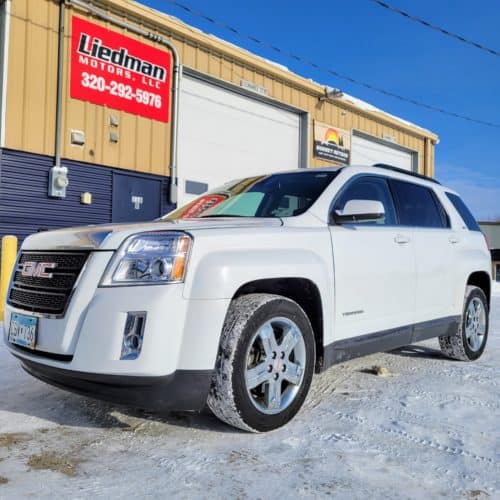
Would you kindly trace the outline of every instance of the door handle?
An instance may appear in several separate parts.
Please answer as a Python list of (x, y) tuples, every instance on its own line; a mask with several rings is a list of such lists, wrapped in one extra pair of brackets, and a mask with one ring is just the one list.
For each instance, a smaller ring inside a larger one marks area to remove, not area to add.
[(398, 244), (406, 244), (410, 242), (410, 238), (406, 236), (399, 234), (394, 238), (394, 241)]
[(459, 243), (460, 239), (456, 236), (450, 236), (449, 238), (449, 242), (452, 244), (456, 244)]

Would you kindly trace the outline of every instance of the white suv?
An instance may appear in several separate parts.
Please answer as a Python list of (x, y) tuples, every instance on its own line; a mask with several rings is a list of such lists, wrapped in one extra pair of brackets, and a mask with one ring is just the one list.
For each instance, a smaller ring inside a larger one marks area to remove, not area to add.
[(296, 414), (306, 397), (314, 371), (321, 372), (333, 364), (378, 351), (385, 351), (437, 336), (444, 355), (461, 360), (476, 360), (483, 352), (487, 339), (491, 281), (491, 262), (487, 244), (471, 214), (456, 193), (428, 178), (383, 166), (300, 170), (233, 181), (158, 220), (148, 223), (89, 227), (38, 233), (24, 240), (8, 294), (5, 318), (5, 343), (27, 371), (42, 380), (90, 396), (150, 409), (200, 410), (207, 405), (223, 421), (249, 431), (267, 431), (285, 424)]

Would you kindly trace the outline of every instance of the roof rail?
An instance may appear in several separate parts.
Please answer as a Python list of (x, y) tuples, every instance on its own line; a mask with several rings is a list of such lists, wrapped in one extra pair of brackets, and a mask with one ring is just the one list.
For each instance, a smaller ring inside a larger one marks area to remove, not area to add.
[(435, 183), (440, 185), (441, 183), (435, 179), (422, 174), (406, 170), (392, 165), (381, 163), (377, 163), (372, 165), (374, 167), (381, 168), (399, 173), (415, 177)]

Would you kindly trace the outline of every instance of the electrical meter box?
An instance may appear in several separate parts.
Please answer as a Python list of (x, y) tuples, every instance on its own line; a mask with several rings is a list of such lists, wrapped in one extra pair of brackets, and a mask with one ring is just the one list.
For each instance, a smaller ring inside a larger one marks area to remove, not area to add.
[(66, 189), (69, 183), (68, 175), (68, 171), (67, 167), (61, 167), (55, 166), (50, 169), (49, 178), (48, 193), (49, 197), (62, 198), (66, 197)]

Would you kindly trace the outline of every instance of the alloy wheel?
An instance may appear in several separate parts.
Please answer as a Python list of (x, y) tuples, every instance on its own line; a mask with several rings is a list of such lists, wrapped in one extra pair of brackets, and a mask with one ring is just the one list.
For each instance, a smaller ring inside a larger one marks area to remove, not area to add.
[(305, 370), (306, 358), (306, 349), (303, 335), (299, 328), (292, 320), (282, 317), (276, 317), (266, 322), (258, 329), (251, 342), (247, 351), (246, 359), (245, 382), (248, 395), (256, 408), (264, 414), (274, 414), (282, 412), (293, 402), (299, 390)]

